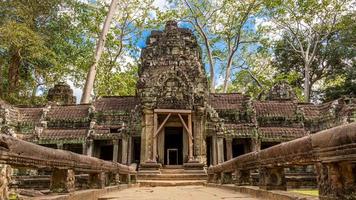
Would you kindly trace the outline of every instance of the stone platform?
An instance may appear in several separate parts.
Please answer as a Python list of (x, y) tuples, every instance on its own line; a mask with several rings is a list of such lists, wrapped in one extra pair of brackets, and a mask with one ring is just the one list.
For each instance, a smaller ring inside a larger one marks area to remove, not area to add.
[(198, 185), (206, 185), (207, 175), (204, 170), (193, 170), (185, 169), (181, 166), (176, 166), (174, 167), (168, 167), (160, 169), (157, 173), (152, 173), (148, 171), (139, 171), (138, 174), (137, 181), (140, 186), (149, 186), (153, 187), (158, 186), (175, 186)]

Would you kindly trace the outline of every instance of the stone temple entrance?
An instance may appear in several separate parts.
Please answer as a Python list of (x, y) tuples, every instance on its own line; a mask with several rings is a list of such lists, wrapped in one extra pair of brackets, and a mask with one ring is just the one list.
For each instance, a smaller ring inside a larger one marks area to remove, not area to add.
[(167, 165), (182, 165), (183, 163), (183, 127), (165, 127), (165, 135), (164, 150), (165, 154), (164, 158), (164, 164)]

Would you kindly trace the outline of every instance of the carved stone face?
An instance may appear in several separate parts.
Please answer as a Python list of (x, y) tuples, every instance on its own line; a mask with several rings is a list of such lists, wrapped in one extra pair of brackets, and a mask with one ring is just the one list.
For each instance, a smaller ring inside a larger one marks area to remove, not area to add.
[(147, 42), (147, 47), (143, 49), (141, 56), (142, 62), (139, 72), (139, 80), (137, 86), (137, 90), (143, 106), (150, 109), (157, 108), (188, 109), (192, 109), (196, 106), (204, 106), (208, 92), (207, 80), (200, 56), (200, 50), (195, 38), (191, 31), (187, 29), (178, 28), (176, 22), (167, 22), (165, 31), (161, 32), (157, 31), (153, 32)]

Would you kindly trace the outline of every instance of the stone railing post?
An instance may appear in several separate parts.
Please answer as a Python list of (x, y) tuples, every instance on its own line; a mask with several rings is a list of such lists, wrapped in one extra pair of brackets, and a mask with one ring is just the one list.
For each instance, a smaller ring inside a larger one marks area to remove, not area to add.
[(52, 175), (50, 181), (50, 190), (53, 192), (59, 193), (66, 192), (71, 192), (75, 190), (75, 174), (73, 170), (71, 169), (60, 169), (54, 168), (52, 172)]
[(231, 184), (232, 182), (232, 173), (230, 172), (222, 172), (221, 177), (221, 184)]
[(93, 173), (89, 174), (89, 186), (90, 188), (94, 188), (101, 189), (105, 187), (106, 183), (106, 176), (105, 172), (100, 172), (98, 173)]
[(120, 174), (120, 183), (124, 183), (128, 184), (132, 181), (131, 180), (130, 174)]
[(355, 170), (356, 164), (348, 162), (328, 163), (322, 163), (320, 162), (315, 164), (317, 173), (317, 180), (319, 191), (319, 199), (324, 200), (355, 199), (356, 195), (356, 190), (355, 183), (356, 179)]
[(284, 169), (283, 167), (274, 167), (272, 168), (263, 167), (259, 168), (259, 186), (261, 189), (270, 190), (285, 190), (287, 189), (285, 176)]
[(250, 170), (239, 170), (237, 169), (236, 168), (235, 173), (236, 178), (235, 185), (240, 186), (247, 185), (251, 185), (251, 183)]

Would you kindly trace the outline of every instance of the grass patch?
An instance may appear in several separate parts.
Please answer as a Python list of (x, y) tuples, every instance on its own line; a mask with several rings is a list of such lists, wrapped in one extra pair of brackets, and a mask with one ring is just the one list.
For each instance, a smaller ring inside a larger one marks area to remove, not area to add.
[(291, 190), (291, 192), (297, 193), (305, 195), (313, 196), (317, 196), (315, 197), (319, 196), (318, 190), (316, 189), (302, 189), (300, 190)]

